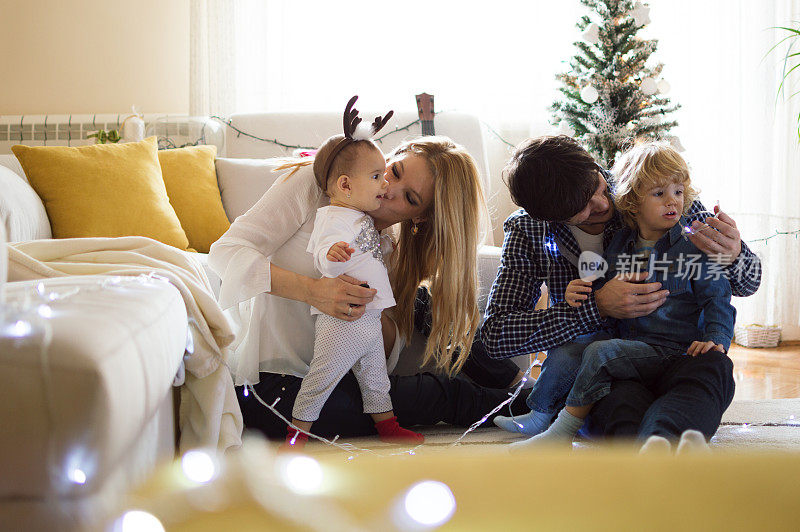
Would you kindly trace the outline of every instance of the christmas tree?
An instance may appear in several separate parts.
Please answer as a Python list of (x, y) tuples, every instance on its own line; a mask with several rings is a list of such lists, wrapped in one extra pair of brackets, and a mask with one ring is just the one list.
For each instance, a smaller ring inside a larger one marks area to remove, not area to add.
[(676, 149), (683, 150), (677, 138), (669, 134), (670, 129), (678, 124), (674, 121), (665, 121), (663, 117), (679, 108), (662, 95), (670, 89), (666, 80), (659, 80), (663, 67), (661, 63), (649, 68), (647, 63), (657, 46), (657, 40), (643, 40), (635, 34), (650, 22), (649, 8), (640, 2), (629, 0), (580, 0), (583, 4), (592, 10), (592, 16), (583, 16), (577, 25), (583, 33), (583, 40), (575, 43), (578, 53), (570, 60), (571, 71), (556, 76), (563, 84), (559, 89), (563, 97), (552, 105), (553, 123), (558, 125), (561, 132), (573, 135), (580, 140), (599, 162), (610, 168), (618, 154), (636, 139), (669, 140)]

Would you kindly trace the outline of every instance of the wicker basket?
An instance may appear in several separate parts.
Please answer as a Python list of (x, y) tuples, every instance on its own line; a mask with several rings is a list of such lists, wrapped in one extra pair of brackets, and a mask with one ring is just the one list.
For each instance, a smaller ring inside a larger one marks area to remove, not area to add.
[(781, 331), (781, 326), (764, 326), (756, 324), (751, 324), (747, 325), (736, 325), (734, 329), (734, 339), (737, 344), (750, 348), (776, 347), (780, 341)]

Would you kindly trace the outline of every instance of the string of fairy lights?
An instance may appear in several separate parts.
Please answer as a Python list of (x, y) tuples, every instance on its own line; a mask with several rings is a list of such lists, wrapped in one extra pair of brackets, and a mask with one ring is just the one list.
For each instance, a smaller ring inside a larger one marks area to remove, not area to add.
[[(283, 142), (275, 138), (270, 138), (262, 137), (246, 131), (234, 125), (231, 119), (218, 116), (212, 114), (211, 118), (219, 121), (235, 132), (239, 136), (244, 136), (260, 142), (266, 142), (280, 147), (286, 150), (312, 150), (318, 148), (315, 146), (307, 146)], [(781, 236), (789, 236), (793, 235), (796, 239), (800, 236), (800, 230), (786, 231), (781, 231), (776, 229), (774, 233), (764, 237), (746, 240), (746, 244), (764, 242), (765, 246), (771, 239)], [(415, 125), (420, 124), (420, 120), (417, 119), (401, 127), (397, 126), (392, 130), (374, 139), (376, 141), (382, 144), (384, 139), (399, 132), (408, 131)], [(508, 147), (513, 149), (517, 147), (507, 140), (486, 122), (482, 121), (480, 122), (491, 134)], [(441, 111), (436, 114), (444, 114), (449, 111)]]
[[(374, 449), (362, 448), (349, 443), (341, 443), (338, 435), (329, 440), (305, 431), (300, 431), (326, 445), (334, 447), (347, 453), (347, 460), (351, 461), (361, 453), (382, 457), (405, 455), (415, 455), (423, 445), (430, 449), (443, 451), (459, 445), (469, 434), (487, 423), (493, 415), (512, 403), (521, 393), (530, 377), (531, 371), (539, 361), (534, 359), (513, 391), (509, 393), (507, 398), (467, 428), (459, 437), (445, 445), (422, 444), (412, 448), (387, 452), (381, 452)], [(72, 288), (67, 292), (44, 291), (43, 286), (37, 285), (38, 302), (29, 301), (35, 310), (38, 317), (45, 326), (42, 330), (41, 351), (44, 390), (46, 397), (53, 386), (47, 381), (50, 369), (50, 362), (48, 354), (51, 341), (47, 321), (53, 316), (47, 303), (55, 300), (68, 298), (78, 292), (91, 289), (88, 287)], [(790, 415), (785, 420), (759, 423), (722, 422), (723, 426), (731, 427), (735, 430), (747, 431), (754, 427), (779, 427), (800, 425), (800, 416)], [(257, 141), (271, 143), (287, 150), (298, 149), (312, 149), (314, 147), (295, 145), (254, 135), (235, 126), (228, 120), (218, 117), (212, 117), (222, 122), (237, 133)], [(260, 397), (253, 386), (248, 384), (244, 395), (252, 395), (257, 401), (276, 415), (288, 425), (300, 430), (278, 411), (276, 407), (281, 399), (280, 397), (269, 403)], [(760, 238), (748, 240), (748, 243), (764, 242), (765, 245), (774, 238), (793, 235), (800, 238), (800, 230), (788, 231), (776, 230), (773, 234)], [(85, 471), (79, 470), (71, 470), (66, 472), (68, 480), (76, 484), (84, 484), (87, 480)], [(408, 131), (421, 121), (416, 120), (401, 127), (397, 127), (375, 140), (382, 142), (385, 138), (402, 131)], [(56, 470), (55, 454), (49, 450), (44, 458), (49, 464), (48, 470)], [(514, 146), (503, 138), (487, 124), (483, 123), (487, 130), (507, 145)], [(108, 283), (115, 284), (121, 281), (116, 277), (93, 289), (104, 289)], [(155, 275), (134, 277), (133, 280), (141, 282), (159, 276)], [(220, 358), (220, 362), (231, 370), (226, 361)], [(48, 409), (52, 404), (52, 397), (48, 396)], [(51, 424), (53, 414), (49, 413)]]
[[(318, 146), (311, 146), (295, 145), (282, 142), (277, 139), (264, 138), (245, 131), (233, 125), (231, 119), (228, 119), (214, 115), (210, 117), (221, 122), (237, 133), (237, 137), (244, 136), (258, 141), (270, 143), (288, 150), (301, 149), (316, 149)], [(375, 141), (382, 144), (384, 138), (402, 131), (409, 131), (411, 127), (422, 122), (418, 119), (401, 127), (396, 125), (395, 129), (373, 139)]]
[[(283, 460), (272, 452), (252, 455), (254, 445), (250, 444), (243, 450), (245, 454), (239, 470), (244, 472), (245, 485), (255, 500), (270, 514), (296, 520), (306, 528), (314, 530), (355, 530), (352, 520), (337, 505), (318, 501), (312, 498), (298, 499), (296, 493), (307, 497), (322, 484), (322, 473), (319, 465), (313, 458), (306, 456), (290, 456)], [(48, 322), (54, 315), (48, 303), (69, 298), (80, 292), (102, 289), (125, 282), (146, 282), (155, 279), (169, 281), (156, 273), (131, 277), (113, 277), (94, 285), (47, 291), (41, 282), (35, 289), (36, 296), (25, 301), (34, 310), (41, 326), (36, 329), (33, 321), (29, 332), (25, 332), (23, 319), (14, 322), (19, 338), (39, 339), (42, 375), (47, 378), (51, 369), (49, 354), (52, 339)], [(208, 485), (209, 489), (229, 489), (222, 479), (214, 488), (215, 480), (222, 475), (219, 456), (208, 450), (194, 449), (183, 454), (173, 467), (179, 467), (189, 484), (176, 480), (172, 491), (166, 494), (169, 504), (173, 506), (197, 486)], [(452, 516), (456, 505), (453, 491), (444, 482), (422, 481), (409, 486), (402, 496), (403, 507), (406, 513), (399, 516), (391, 515), (386, 519), (410, 519), (412, 524), (429, 523), (428, 504), (415, 507), (414, 500), (440, 497), (447, 504), (438, 507), (437, 523), (444, 523)], [(175, 512), (155, 502), (149, 508), (152, 513), (139, 508), (131, 508), (118, 517), (114, 524), (119, 524), (122, 530), (165, 530), (157, 516), (175, 519)], [(497, 412), (515, 400), (523, 390), (532, 369), (538, 362), (535, 358), (510, 396), (471, 425), (459, 438), (447, 445), (425, 445), (428, 449), (444, 451), (460, 444), (468, 434), (484, 424)], [(306, 433), (326, 445), (333, 446), (347, 453), (346, 461), (351, 462), (361, 453), (382, 457), (416, 454), (421, 445), (408, 449), (387, 453), (338, 442), (338, 436), (330, 440)], [(784, 419), (753, 423), (722, 422), (722, 426), (744, 434), (756, 427), (797, 427), (800, 421), (796, 415), (790, 415)], [(320, 519), (310, 521), (281, 514), (289, 506), (295, 508), (304, 501), (315, 506), (315, 510)], [(85, 485), (89, 479), (86, 471), (66, 464), (65, 478), (74, 485)], [(288, 425), (292, 424), (275, 409), (280, 397), (270, 404), (259, 397), (251, 384), (246, 389), (264, 406), (269, 409)], [(48, 462), (50, 471), (64, 470), (63, 464), (56, 464), (55, 455), (50, 449), (43, 458)], [(262, 463), (265, 467), (258, 478), (249, 478), (253, 463)], [(54, 404), (52, 395), (46, 393), (47, 409)], [(46, 378), (43, 382), (45, 393), (53, 387)], [(191, 353), (193, 341), (187, 341), (187, 353)], [(231, 371), (225, 360), (220, 357), (219, 361)], [(229, 475), (231, 462), (228, 457)], [(341, 526), (333, 527), (334, 521)]]
[(766, 244), (770, 239), (775, 238), (779, 236), (786, 235), (794, 235), (796, 239), (800, 236), (800, 230), (790, 231), (782, 231), (776, 230), (774, 234), (761, 238), (757, 239), (747, 240), (748, 243), (764, 242)]

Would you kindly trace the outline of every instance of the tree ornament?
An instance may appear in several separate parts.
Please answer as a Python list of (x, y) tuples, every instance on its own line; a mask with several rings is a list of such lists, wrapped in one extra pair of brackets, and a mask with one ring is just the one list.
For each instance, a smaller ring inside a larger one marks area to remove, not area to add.
[(669, 138), (669, 142), (672, 147), (677, 151), (680, 152), (684, 152), (685, 150), (684, 146), (681, 144), (680, 140), (677, 136), (673, 136)]
[(580, 92), (580, 96), (583, 101), (589, 104), (591, 104), (597, 101), (599, 97), (598, 91), (591, 85), (586, 85)]
[(670, 91), (671, 87), (669, 83), (665, 80), (662, 79), (662, 80), (657, 83), (658, 92), (662, 94), (666, 94)]
[(583, 40), (591, 44), (598, 44), (600, 39), (599, 38), (599, 27), (596, 23), (591, 23), (586, 30), (582, 35)]
[(653, 78), (647, 77), (642, 80), (640, 86), (641, 91), (645, 94), (649, 96), (655, 94), (658, 90), (657, 84)]
[(551, 134), (556, 135), (565, 135), (570, 137), (574, 137), (575, 131), (569, 124), (566, 120), (561, 120)]
[(651, 21), (649, 14), (650, 8), (646, 6), (640, 2), (636, 2), (636, 3), (630, 13), (633, 16), (635, 25), (639, 27), (649, 24)]

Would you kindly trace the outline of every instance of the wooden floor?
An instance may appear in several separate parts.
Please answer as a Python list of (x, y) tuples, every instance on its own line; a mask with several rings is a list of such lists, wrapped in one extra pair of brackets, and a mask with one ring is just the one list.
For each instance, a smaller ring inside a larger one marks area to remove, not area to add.
[(778, 348), (745, 348), (733, 343), (730, 350), (730, 356), (734, 363), (734, 376), (736, 384), (735, 399), (763, 399), (796, 398), (800, 397), (800, 342), (783, 342)]

